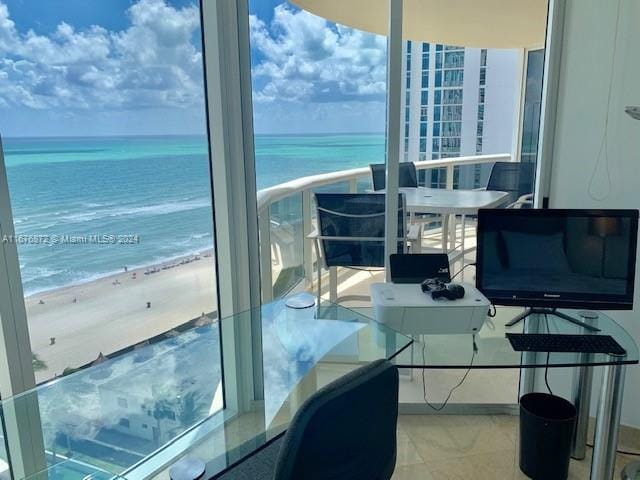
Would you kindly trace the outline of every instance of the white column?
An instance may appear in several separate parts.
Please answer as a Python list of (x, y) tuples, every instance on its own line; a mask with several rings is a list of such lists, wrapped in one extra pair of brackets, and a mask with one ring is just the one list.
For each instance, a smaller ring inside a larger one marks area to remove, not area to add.
[(549, 196), (550, 188), (550, 178), (552, 166), (558, 94), (561, 66), (561, 61), (563, 42), (563, 33), (566, 2), (562, 0), (550, 0), (545, 50), (543, 81), (542, 102), (540, 116), (541, 122), (536, 163), (535, 208), (543, 207), (544, 198)]
[(387, 44), (387, 104), (386, 127), (386, 195), (385, 236), (385, 268), (387, 280), (390, 276), (389, 258), (392, 253), (397, 253), (398, 198), (399, 168), (402, 126), (402, 65), (403, 61), (402, 32), (403, 0), (389, 0), (389, 28)]
[(218, 297), (221, 327), (226, 406), (238, 410), (248, 409), (253, 399), (260, 396), (261, 380), (261, 347), (259, 315), (244, 315), (227, 322), (224, 318), (260, 306), (260, 271), (252, 113), (248, 5), (246, 0), (218, 0), (202, 2), (203, 51), (204, 55), (214, 204)]
[(13, 477), (20, 478), (34, 474), (46, 468), (46, 462), (38, 399), (36, 394), (25, 394), (15, 402), (9, 398), (35, 388), (35, 378), (32, 362), (32, 354), (19, 263), (10, 198), (1, 138), (0, 139), (0, 395), (6, 402), (3, 408), (6, 447), (10, 458)]

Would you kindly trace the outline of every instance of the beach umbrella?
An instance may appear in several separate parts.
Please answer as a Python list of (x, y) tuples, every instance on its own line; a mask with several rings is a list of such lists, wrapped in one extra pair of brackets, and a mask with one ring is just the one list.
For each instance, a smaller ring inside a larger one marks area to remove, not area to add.
[[(546, 28), (548, 0), (404, 0), (403, 9), (403, 39), (409, 40), (477, 48), (544, 48)], [(311, 13), (333, 22), (361, 30), (381, 35), (387, 35), (389, 24), (389, 0), (290, 0), (291, 3)]]

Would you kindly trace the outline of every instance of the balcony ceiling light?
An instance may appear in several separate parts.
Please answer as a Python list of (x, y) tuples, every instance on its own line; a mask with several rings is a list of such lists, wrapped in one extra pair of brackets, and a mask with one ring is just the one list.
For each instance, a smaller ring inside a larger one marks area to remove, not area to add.
[[(410, 40), (469, 47), (488, 48), (539, 48), (544, 47), (547, 16), (547, 0), (404, 0), (404, 19), (403, 30), (405, 39)], [(386, 35), (388, 30), (388, 20), (389, 0), (288, 0), (293, 4), (309, 12), (336, 23), (377, 34)]]

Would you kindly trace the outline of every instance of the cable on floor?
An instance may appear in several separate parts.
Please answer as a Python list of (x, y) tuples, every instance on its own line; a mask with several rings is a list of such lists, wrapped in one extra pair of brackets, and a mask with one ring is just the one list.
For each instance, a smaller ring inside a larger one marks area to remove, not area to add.
[[(422, 369), (422, 375), (423, 397), (426, 404), (432, 409), (439, 412), (445, 408), (449, 401), (454, 391), (464, 383), (469, 374), (472, 369), (478, 350), (476, 342), (475, 333), (472, 338), (473, 346), (473, 351), (470, 363), (468, 368), (461, 380), (450, 390), (444, 402), (438, 407), (435, 406), (428, 401), (427, 396), (426, 387), (425, 368)], [(426, 365), (426, 343), (423, 341), (422, 354), (423, 365)]]

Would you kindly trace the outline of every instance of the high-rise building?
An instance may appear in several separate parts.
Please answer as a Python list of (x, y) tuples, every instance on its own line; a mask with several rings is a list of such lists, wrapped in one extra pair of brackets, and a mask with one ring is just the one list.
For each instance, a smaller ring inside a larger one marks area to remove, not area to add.
[[(425, 160), (484, 154), (514, 153), (516, 144), (514, 123), (518, 117), (522, 59), (518, 50), (468, 48), (410, 41), (405, 44), (406, 51), (404, 95), (405, 101), (405, 116), (403, 158), (407, 161)], [(484, 185), (491, 166), (456, 167), (454, 186), (462, 188), (472, 188)], [(444, 187), (446, 183), (446, 169), (430, 171), (430, 178), (421, 178), (423, 182), (430, 186)]]

